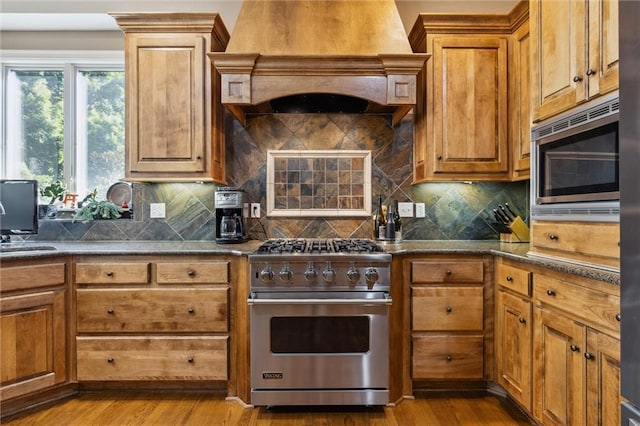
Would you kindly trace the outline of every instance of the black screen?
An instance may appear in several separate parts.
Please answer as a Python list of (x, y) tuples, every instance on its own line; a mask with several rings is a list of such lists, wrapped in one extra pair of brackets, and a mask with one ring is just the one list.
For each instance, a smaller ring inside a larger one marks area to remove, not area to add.
[(0, 232), (2, 235), (21, 234), (36, 234), (38, 229), (37, 206), (37, 181), (33, 180), (0, 180)]

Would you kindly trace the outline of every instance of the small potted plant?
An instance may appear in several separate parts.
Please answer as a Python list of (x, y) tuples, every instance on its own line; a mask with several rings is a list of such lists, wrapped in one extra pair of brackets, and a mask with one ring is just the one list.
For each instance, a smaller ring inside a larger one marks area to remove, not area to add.
[(42, 197), (50, 198), (48, 204), (43, 206), (39, 207), (39, 217), (44, 218), (45, 216), (49, 218), (55, 218), (57, 210), (55, 206), (55, 201), (62, 201), (66, 191), (66, 187), (63, 181), (58, 180), (48, 185), (40, 188), (39, 192)]
[(97, 189), (95, 189), (85, 197), (79, 204), (81, 206), (76, 212), (73, 218), (73, 221), (85, 221), (105, 219), (117, 219), (121, 217), (121, 208), (108, 200), (97, 201)]

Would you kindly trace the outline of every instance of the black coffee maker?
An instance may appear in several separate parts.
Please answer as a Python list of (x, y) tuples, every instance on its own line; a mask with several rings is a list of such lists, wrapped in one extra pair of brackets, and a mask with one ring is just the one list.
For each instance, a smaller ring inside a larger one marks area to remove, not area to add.
[(215, 233), (217, 243), (240, 243), (248, 240), (244, 214), (247, 197), (246, 193), (242, 190), (237, 188), (224, 187), (215, 192), (215, 216), (216, 228)]

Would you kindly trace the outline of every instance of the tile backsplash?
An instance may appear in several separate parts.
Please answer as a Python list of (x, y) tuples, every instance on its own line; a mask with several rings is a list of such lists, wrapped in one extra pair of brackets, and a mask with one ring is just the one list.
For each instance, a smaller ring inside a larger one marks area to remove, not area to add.
[[(492, 210), (499, 203), (507, 202), (521, 216), (528, 217), (528, 182), (430, 183), (412, 185), (412, 157), (413, 119), (410, 115), (394, 128), (388, 115), (342, 114), (269, 114), (248, 116), (246, 129), (227, 113), (226, 130), (227, 186), (236, 186), (247, 190), (250, 202), (260, 202), (263, 211), (260, 219), (249, 219), (250, 238), (258, 239), (281, 237), (328, 238), (337, 237), (373, 237), (372, 219), (360, 217), (266, 217), (267, 150), (371, 150), (371, 186), (373, 209), (377, 207), (378, 194), (382, 194), (385, 204), (394, 200), (426, 203), (426, 218), (404, 218), (404, 239), (498, 239), (497, 231), (492, 227)], [(134, 220), (97, 221), (81, 223), (64, 220), (41, 220), (39, 233), (30, 239), (47, 240), (215, 240), (213, 194), (217, 188), (216, 184), (180, 183), (134, 183), (133, 189)], [(149, 205), (153, 203), (166, 203), (166, 219), (149, 219)]]

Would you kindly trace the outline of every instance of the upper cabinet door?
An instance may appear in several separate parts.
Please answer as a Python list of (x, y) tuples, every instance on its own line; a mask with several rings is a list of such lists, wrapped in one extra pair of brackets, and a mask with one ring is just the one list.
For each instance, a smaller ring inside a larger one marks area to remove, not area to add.
[(533, 84), (532, 91), (534, 106), (533, 117), (536, 122), (568, 109), (587, 99), (586, 77), (585, 72), (586, 62), (587, 40), (585, 36), (586, 24), (586, 0), (562, 1), (530, 0), (530, 20)]
[(578, 0), (564, 1), (530, 0), (530, 18), (532, 61), (532, 79), (533, 113), (534, 121), (540, 121), (565, 111), (591, 98), (616, 90), (619, 85), (618, 65), (619, 61), (618, 44), (618, 0)]
[(500, 36), (476, 36), (470, 37), (452, 36), (434, 37), (433, 44), (433, 116), (435, 156), (434, 173), (492, 173), (508, 171), (507, 145), (507, 38)]
[(133, 34), (128, 37), (129, 73), (128, 79), (130, 126), (130, 140), (129, 171), (134, 172), (203, 172), (205, 167), (205, 153), (206, 143), (204, 123), (204, 86), (205, 82), (204, 63), (206, 56), (204, 39), (197, 35), (173, 35), (169, 37)]
[(589, 21), (588, 25), (589, 45), (589, 63), (587, 71), (589, 90), (589, 97), (607, 93), (617, 89), (619, 85), (619, 23), (618, 0), (589, 0)]
[(206, 55), (211, 52), (224, 51), (230, 36), (217, 13), (117, 13), (111, 14), (125, 34), (126, 124), (126, 150), (125, 179), (131, 181), (211, 181), (225, 183), (223, 108), (220, 102), (220, 77)]

